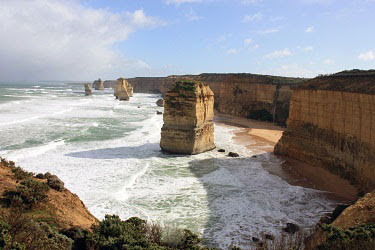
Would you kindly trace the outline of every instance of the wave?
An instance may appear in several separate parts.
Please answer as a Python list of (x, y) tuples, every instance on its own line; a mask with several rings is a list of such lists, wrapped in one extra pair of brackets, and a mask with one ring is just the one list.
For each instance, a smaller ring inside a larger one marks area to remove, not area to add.
[(21, 149), (14, 152), (10, 151), (4, 151), (2, 154), (6, 156), (7, 158), (11, 159), (16, 162), (23, 159), (28, 158), (39, 156), (47, 152), (55, 149), (65, 144), (65, 140), (60, 140), (56, 141), (53, 141), (41, 146), (28, 148)]
[(69, 112), (73, 110), (73, 108), (69, 108), (67, 109), (55, 112), (50, 114), (42, 115), (38, 115), (31, 117), (26, 118), (24, 119), (16, 120), (8, 122), (0, 123), (0, 127), (3, 126), (7, 126), (16, 124), (23, 123), (39, 119), (53, 116), (57, 116), (67, 112)]

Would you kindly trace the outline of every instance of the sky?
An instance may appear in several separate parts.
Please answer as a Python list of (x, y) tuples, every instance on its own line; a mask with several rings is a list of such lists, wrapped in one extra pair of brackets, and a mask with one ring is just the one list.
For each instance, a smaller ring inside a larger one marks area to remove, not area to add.
[(349, 69), (375, 69), (375, 0), (0, 0), (0, 81), (55, 80), (73, 80), (116, 79), (120, 77), (153, 76), (165, 76), (175, 74), (223, 73), (250, 73), (300, 77), (313, 77), (320, 74), (327, 74)]

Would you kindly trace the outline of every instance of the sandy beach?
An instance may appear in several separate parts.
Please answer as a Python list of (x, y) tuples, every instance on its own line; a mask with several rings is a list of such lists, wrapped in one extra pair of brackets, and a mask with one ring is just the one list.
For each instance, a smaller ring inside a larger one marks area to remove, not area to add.
[[(280, 177), (292, 185), (300, 186), (325, 191), (325, 195), (330, 199), (334, 200), (339, 203), (350, 203), (354, 201), (358, 198), (356, 188), (347, 181), (321, 167), (316, 167), (299, 161), (284, 157), (275, 156), (272, 150), (281, 137), (286, 128), (271, 123), (253, 120), (223, 114), (215, 113), (215, 123), (232, 128), (235, 135), (234, 141), (244, 146), (253, 152), (256, 156), (256, 160), (261, 161), (264, 168), (269, 172)], [(270, 161), (269, 158), (278, 158), (283, 164), (275, 164)]]

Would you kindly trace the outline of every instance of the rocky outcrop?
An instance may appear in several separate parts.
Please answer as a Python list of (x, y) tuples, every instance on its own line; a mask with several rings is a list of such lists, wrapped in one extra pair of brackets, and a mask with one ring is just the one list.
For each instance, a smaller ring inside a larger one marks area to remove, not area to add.
[(166, 93), (164, 105), (164, 124), (161, 131), (161, 140), (160, 145), (162, 150), (173, 153), (184, 154), (198, 154), (215, 148), (214, 141), (214, 126), (212, 121), (214, 114), (213, 108), (214, 106), (214, 94), (207, 85), (195, 81), (185, 80), (183, 81), (177, 81), (172, 89)]
[(84, 84), (85, 90), (85, 95), (87, 96), (92, 95), (92, 92), (90, 87), (88, 83), (86, 83)]
[(131, 85), (123, 78), (119, 78), (116, 83), (114, 91), (114, 96), (115, 94), (116, 99), (129, 101), (129, 97), (133, 96), (133, 89)]
[[(32, 216), (34, 220), (41, 221), (45, 221), (49, 223), (53, 223), (54, 226), (60, 229), (68, 229), (77, 226), (90, 231), (91, 226), (98, 223), (98, 221), (87, 209), (84, 204), (79, 198), (79, 197), (66, 189), (58, 190), (51, 188), (47, 193), (47, 197), (42, 201), (38, 203), (35, 209), (25, 211), (28, 215)], [(34, 177), (19, 168), (18, 168), (1, 158), (0, 167), (0, 199), (3, 199), (6, 191), (14, 192), (20, 184), (27, 179), (37, 182), (42, 183), (46, 181)], [(6, 207), (0, 206), (0, 215), (8, 211)]]
[(158, 99), (156, 103), (158, 105), (156, 106), (163, 107), (164, 105), (164, 100), (162, 99)]
[(230, 114), (242, 117), (270, 121), (285, 125), (289, 112), (289, 104), (292, 92), (291, 87), (302, 84), (307, 79), (297, 78), (291, 78), (261, 75), (247, 74), (201, 74), (199, 75), (193, 75), (171, 76), (163, 78), (137, 78), (129, 79), (129, 81), (135, 84), (135, 92), (156, 93), (166, 94), (168, 90), (172, 88), (175, 81), (187, 78), (201, 82), (209, 86), (215, 95), (215, 107), (220, 112), (226, 114)]
[(137, 77), (135, 78), (128, 78), (127, 80), (134, 88), (134, 92), (137, 93), (151, 93), (156, 94), (161, 93), (160, 88), (165, 80), (167, 78), (163, 77)]
[(275, 148), (275, 153), (299, 160), (306, 163), (327, 168), (332, 172), (352, 181), (361, 192), (371, 191), (375, 186), (375, 74), (344, 74), (340, 73), (332, 76), (320, 77), (310, 80), (304, 85), (293, 90), (290, 106), (290, 114), (287, 129)]
[(104, 88), (110, 88), (114, 89), (117, 81), (115, 80), (106, 80), (103, 82)]
[(104, 86), (103, 82), (99, 77), (99, 79), (93, 82), (92, 87), (96, 90), (104, 90)]

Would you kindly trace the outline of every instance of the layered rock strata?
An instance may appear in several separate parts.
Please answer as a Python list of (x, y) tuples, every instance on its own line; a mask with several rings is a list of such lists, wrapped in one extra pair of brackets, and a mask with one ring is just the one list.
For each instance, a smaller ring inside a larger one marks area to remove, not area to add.
[(215, 107), (220, 112), (226, 114), (230, 114), (242, 117), (270, 121), (285, 125), (289, 112), (289, 104), (292, 92), (291, 87), (301, 85), (307, 79), (248, 74), (201, 74), (197, 75), (171, 76), (163, 78), (133, 78), (128, 80), (135, 84), (135, 92), (152, 93), (160, 93), (164, 95), (172, 88), (174, 83), (181, 79), (187, 78), (199, 81), (209, 86), (215, 95)]
[(102, 80), (101, 79), (97, 79), (99, 80), (94, 81), (92, 85), (92, 87), (96, 90), (104, 90), (104, 84)]
[(86, 97), (87, 96), (92, 95), (92, 92), (90, 87), (88, 83), (86, 83), (84, 84), (85, 92)]
[(293, 158), (312, 165), (321, 166), (352, 181), (360, 191), (367, 192), (375, 188), (375, 74), (340, 74), (327, 77), (319, 77), (309, 81), (304, 85), (293, 90), (290, 106), (290, 114), (287, 129), (275, 148), (275, 153)]
[(117, 80), (106, 80), (103, 82), (104, 88), (110, 88), (114, 89), (116, 84)]
[(128, 98), (133, 96), (133, 89), (131, 85), (123, 78), (119, 78), (116, 83), (114, 91), (114, 97), (115, 95), (116, 99), (123, 100), (128, 100), (130, 99)]
[(164, 104), (164, 124), (161, 131), (161, 140), (160, 145), (163, 151), (180, 154), (198, 154), (215, 148), (214, 141), (214, 127), (213, 123), (214, 109), (214, 94), (209, 87), (199, 82), (186, 80), (182, 81), (177, 81), (172, 89), (166, 93)]

